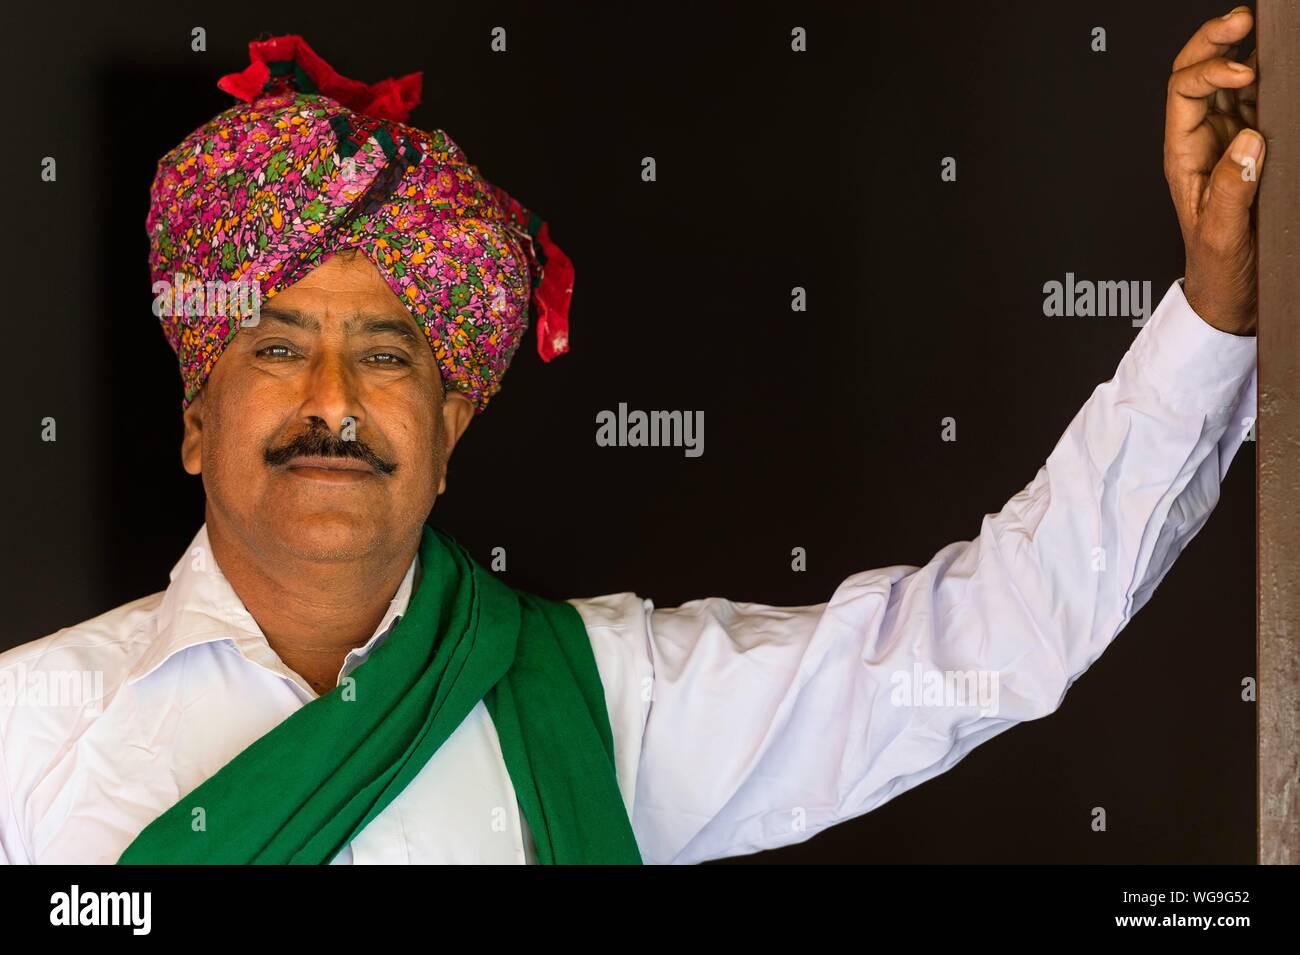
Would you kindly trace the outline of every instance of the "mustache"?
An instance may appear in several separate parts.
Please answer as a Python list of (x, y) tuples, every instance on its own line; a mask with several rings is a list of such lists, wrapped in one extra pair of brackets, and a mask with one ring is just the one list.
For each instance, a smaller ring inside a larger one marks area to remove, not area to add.
[(345, 441), (335, 436), (326, 427), (315, 427), (309, 431), (296, 437), (280, 448), (268, 449), (264, 452), (264, 462), (271, 467), (281, 467), (298, 456), (315, 456), (359, 459), (365, 461), (379, 474), (388, 475), (394, 473), (398, 465), (388, 461), (379, 455), (362, 440)]

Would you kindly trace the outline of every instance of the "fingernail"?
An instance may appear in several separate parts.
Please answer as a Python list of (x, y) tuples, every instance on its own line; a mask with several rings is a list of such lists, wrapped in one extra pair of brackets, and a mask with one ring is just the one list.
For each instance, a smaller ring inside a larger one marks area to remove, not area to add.
[(1239, 12), (1246, 11), (1250, 9), (1248, 5), (1240, 5), (1221, 17), (1221, 19), (1228, 20)]
[(1231, 155), (1234, 161), (1240, 164), (1248, 159), (1258, 161), (1262, 151), (1262, 137), (1250, 130), (1243, 130), (1237, 137), (1233, 146)]
[(1250, 71), (1252, 69), (1245, 64), (1233, 61), (1228, 64), (1233, 71), (1240, 72)]

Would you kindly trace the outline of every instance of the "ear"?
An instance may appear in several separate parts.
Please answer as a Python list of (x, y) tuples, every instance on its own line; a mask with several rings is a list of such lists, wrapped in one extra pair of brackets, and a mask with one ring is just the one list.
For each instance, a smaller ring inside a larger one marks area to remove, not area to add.
[(437, 494), (442, 495), (446, 490), (446, 470), (453, 450), (475, 415), (475, 406), (472, 400), (462, 392), (448, 390), (442, 406), (442, 414), (446, 444), (443, 462), (443, 472), (440, 478)]
[(202, 404), (203, 393), (201, 392), (183, 412), (183, 422), (184, 430), (181, 449), (182, 464), (187, 473), (198, 476), (201, 472)]

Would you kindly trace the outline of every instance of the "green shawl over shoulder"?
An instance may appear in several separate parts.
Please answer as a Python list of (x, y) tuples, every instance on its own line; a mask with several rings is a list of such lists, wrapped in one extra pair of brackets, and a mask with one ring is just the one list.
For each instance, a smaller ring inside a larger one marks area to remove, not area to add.
[(146, 827), (123, 853), (118, 864), (327, 864), (401, 792), (481, 699), (492, 717), (510, 777), (542, 864), (640, 864), (641, 860), (614, 772), (612, 735), (596, 663), (582, 619), (573, 606), (515, 590), (484, 569), (447, 533), (425, 526), (419, 552), (422, 576), (399, 623), (344, 683), (293, 713)]

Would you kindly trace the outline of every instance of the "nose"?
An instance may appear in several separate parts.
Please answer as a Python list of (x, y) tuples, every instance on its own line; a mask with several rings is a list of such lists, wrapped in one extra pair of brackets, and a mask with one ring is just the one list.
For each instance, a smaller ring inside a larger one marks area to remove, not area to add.
[(319, 419), (333, 432), (346, 440), (355, 439), (355, 433), (362, 425), (362, 404), (359, 393), (360, 383), (357, 373), (345, 356), (335, 349), (323, 348), (314, 356), (304, 380), (305, 391), (299, 412), (304, 420)]

